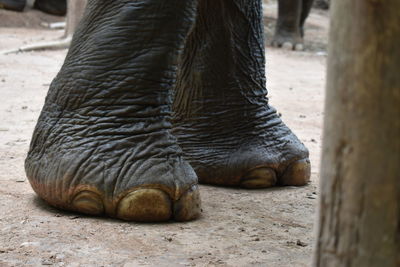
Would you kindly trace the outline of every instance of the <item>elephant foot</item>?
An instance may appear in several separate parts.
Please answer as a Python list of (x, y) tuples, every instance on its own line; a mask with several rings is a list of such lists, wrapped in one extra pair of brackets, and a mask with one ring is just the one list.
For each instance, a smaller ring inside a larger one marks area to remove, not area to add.
[(81, 155), (66, 151), (58, 156), (54, 154), (50, 155), (37, 155), (31, 152), (26, 161), (26, 172), (33, 188), (38, 195), (51, 205), (61, 209), (79, 212), (84, 214), (100, 216), (108, 216), (130, 221), (149, 222), (155, 222), (172, 220), (181, 221), (193, 220), (199, 216), (201, 203), (195, 174), (189, 165), (180, 159), (160, 159), (152, 160), (138, 159), (134, 161), (129, 160), (132, 155), (120, 155), (114, 154), (113, 164), (106, 159), (106, 155), (99, 155), (93, 150), (89, 152), (82, 151)]
[(285, 31), (280, 31), (278, 30), (275, 34), (275, 35), (271, 43), (271, 46), (281, 48), (286, 50), (303, 51), (304, 49), (303, 39), (301, 33), (289, 33)]
[(223, 118), (214, 115), (206, 116), (193, 120), (192, 123), (181, 124), (177, 123), (175, 130), (180, 145), (185, 152), (185, 156), (197, 173), (200, 183), (213, 184), (225, 186), (236, 186), (249, 189), (266, 188), (274, 186), (299, 186), (306, 185), (310, 179), (310, 162), (307, 149), (291, 131), (280, 119), (273, 108), (269, 108), (264, 114), (243, 120), (238, 119), (240, 115), (228, 115)]
[[(192, 168), (182, 157), (183, 153), (171, 131), (171, 91), (176, 81), (178, 58), (195, 13), (196, 1), (173, 1), (168, 6), (156, 0), (140, 1), (91, 1), (74, 36), (68, 55), (60, 71), (51, 84), (39, 119), (35, 129), (25, 164), (26, 174), (35, 192), (48, 203), (59, 208), (94, 215), (103, 215), (131, 221), (151, 222), (172, 220), (183, 221), (195, 219), (200, 213), (200, 202), (197, 176)], [(53, 5), (59, 1), (51, 1)], [(158, 10), (162, 16), (157, 15)]]
[[(108, 117), (111, 111), (103, 112), (98, 109), (90, 111), (91, 116), (84, 116), (77, 111), (65, 110), (61, 113), (57, 113), (57, 104), (47, 102), (44, 108), (35, 130), (25, 166), (27, 176), (35, 192), (49, 204), (59, 208), (91, 215), (103, 215), (130, 221), (155, 222), (172, 220), (185, 221), (197, 218), (200, 213), (200, 200), (196, 174), (192, 168), (181, 156), (182, 152), (169, 130), (164, 128), (168, 123), (159, 117), (144, 118), (141, 112), (142, 118), (132, 117)], [(126, 111), (122, 104), (119, 111), (114, 110), (112, 115)], [(48, 102), (53, 97), (48, 97)]]

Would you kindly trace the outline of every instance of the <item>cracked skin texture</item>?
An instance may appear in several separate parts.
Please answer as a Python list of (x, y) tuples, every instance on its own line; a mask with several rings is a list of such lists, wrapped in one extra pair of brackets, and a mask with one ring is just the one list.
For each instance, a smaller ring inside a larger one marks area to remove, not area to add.
[[(220, 1), (204, 0), (199, 3), (197, 22), (187, 39), (179, 70), (174, 106), (174, 133), (188, 160), (197, 173), (200, 182), (212, 184), (238, 186), (249, 188), (269, 187), (276, 184), (285, 185), (303, 185), (309, 177), (308, 151), (292, 132), (284, 124), (277, 115), (276, 110), (268, 105), (265, 74), (265, 66), (261, 1), (230, 0)], [(290, 172), (294, 173), (288, 178)]]
[(95, 215), (104, 215), (130, 221), (185, 221), (197, 218), (201, 213), (198, 182), (249, 188), (262, 188), (277, 185), (304, 185), (309, 181), (310, 169), (307, 150), (278, 117), (266, 98), (261, 0), (187, 1), (173, 0), (113, 1), (90, 1), (61, 70), (51, 84), (43, 109), (36, 125), (25, 165), (27, 177), (36, 193), (54, 207)]

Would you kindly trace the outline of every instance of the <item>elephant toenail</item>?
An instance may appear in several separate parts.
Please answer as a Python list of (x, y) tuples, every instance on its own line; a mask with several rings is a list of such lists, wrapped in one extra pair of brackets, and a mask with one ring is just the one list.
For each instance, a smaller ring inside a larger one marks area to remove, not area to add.
[(117, 209), (117, 217), (121, 219), (130, 221), (151, 222), (168, 221), (172, 216), (172, 209), (171, 200), (169, 196), (164, 192), (158, 189), (139, 189), (129, 193), (119, 202)]
[(95, 215), (100, 215), (104, 213), (104, 205), (102, 200), (100, 196), (96, 193), (89, 191), (80, 191), (74, 198), (72, 202), (72, 205), (74, 209), (78, 211), (86, 214)]
[(195, 219), (199, 217), (201, 212), (201, 202), (199, 190), (198, 185), (193, 185), (192, 187), (181, 196), (179, 200), (174, 203), (174, 220), (179, 221), (187, 221)]
[(250, 189), (263, 188), (271, 187), (275, 185), (277, 181), (277, 179), (275, 171), (270, 168), (262, 167), (264, 168), (258, 168), (251, 171), (244, 176), (241, 181), (240, 184), (241, 187)]
[(297, 51), (303, 51), (304, 49), (304, 45), (300, 43), (299, 43), (295, 45), (294, 50)]
[(284, 42), (282, 45), (282, 49), (287, 50), (293, 50), (293, 46), (294, 47), (292, 43), (290, 42)]
[(290, 165), (279, 180), (280, 185), (300, 186), (305, 185), (310, 181), (311, 171), (311, 167), (310, 160), (308, 159), (303, 159), (295, 162)]

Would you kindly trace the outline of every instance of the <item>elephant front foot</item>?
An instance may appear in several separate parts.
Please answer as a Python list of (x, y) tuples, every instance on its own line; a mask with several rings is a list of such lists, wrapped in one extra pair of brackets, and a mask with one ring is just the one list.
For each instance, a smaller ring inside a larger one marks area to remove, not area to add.
[(96, 215), (104, 215), (125, 220), (150, 222), (171, 220), (184, 221), (194, 219), (200, 215), (200, 202), (197, 177), (193, 169), (182, 157), (183, 153), (171, 131), (171, 91), (176, 81), (179, 58), (185, 39), (195, 20), (196, 1), (161, 1), (156, 0), (136, 1), (96, 1), (89, 2), (80, 26), (75, 33), (68, 55), (60, 71), (51, 84), (41, 114), (34, 132), (25, 166), (27, 175), (33, 188), (40, 197), (52, 205), (63, 209)]
[(69, 114), (64, 118), (56, 118), (52, 119), (49, 112), (44, 111), (35, 130), (30, 151), (26, 161), (26, 173), (33, 188), (38, 195), (51, 205), (63, 209), (91, 215), (103, 215), (130, 221), (152, 222), (173, 220), (180, 221), (187, 221), (197, 218), (200, 213), (200, 199), (196, 174), (187, 162), (183, 160), (180, 155), (181, 151), (167, 130), (162, 130), (140, 134), (134, 130), (135, 123), (123, 123), (102, 118), (102, 123), (90, 124), (91, 118)]
[(252, 119), (237, 120), (238, 116), (230, 116), (223, 119), (211, 116), (207, 119), (203, 116), (201, 120), (193, 120), (193, 124), (178, 124), (175, 128), (175, 133), (178, 137), (179, 143), (185, 153), (187, 159), (195, 170), (198, 176), (200, 183), (213, 184), (225, 186), (235, 186), (252, 189), (276, 186), (299, 186), (306, 185), (310, 180), (311, 167), (307, 149), (291, 131), (280, 119), (272, 107), (262, 117), (256, 116)]
[(274, 47), (282, 48), (286, 50), (304, 51), (304, 46), (302, 34), (299, 32), (290, 32), (285, 30), (279, 29), (278, 28), (272, 40), (271, 45)]

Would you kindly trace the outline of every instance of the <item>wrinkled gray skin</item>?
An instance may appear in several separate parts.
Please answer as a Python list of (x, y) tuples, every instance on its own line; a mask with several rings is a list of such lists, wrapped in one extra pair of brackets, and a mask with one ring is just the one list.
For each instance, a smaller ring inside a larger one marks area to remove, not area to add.
[(75, 35), (63, 66), (51, 85), (41, 114), (34, 132), (25, 166), (30, 183), (37, 194), (51, 205), (64, 209), (96, 215), (105, 215), (126, 220), (141, 221), (190, 220), (200, 215), (200, 201), (197, 182), (248, 188), (263, 188), (278, 185), (304, 185), (309, 181), (310, 169), (307, 149), (283, 123), (268, 102), (265, 84), (265, 66), (261, 0), (136, 0), (89, 0), (85, 15)]
[(324, 9), (324, 10), (329, 9), (330, 5), (330, 0), (315, 0), (313, 6), (313, 7), (317, 8)]
[(314, 0), (278, 0), (278, 19), (275, 31), (275, 35), (272, 41), (272, 45), (278, 47), (283, 47), (287, 49), (299, 50), (303, 50), (304, 25), (313, 4)]

